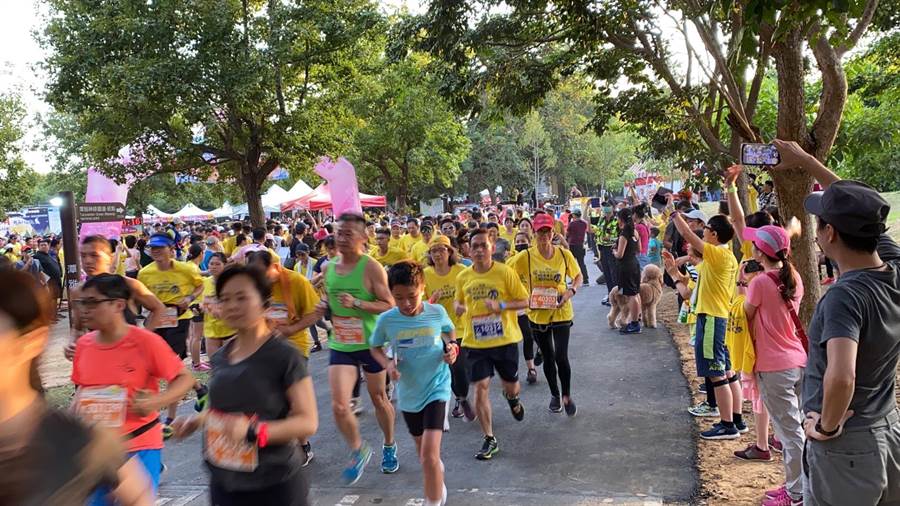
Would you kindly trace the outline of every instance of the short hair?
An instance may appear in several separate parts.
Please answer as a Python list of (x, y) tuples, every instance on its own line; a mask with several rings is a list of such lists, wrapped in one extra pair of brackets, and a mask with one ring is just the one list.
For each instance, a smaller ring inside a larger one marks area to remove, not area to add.
[(345, 223), (361, 224), (361, 225), (365, 226), (366, 220), (362, 215), (355, 213), (349, 212), (345, 212), (339, 216), (337, 221)]
[(376, 230), (376, 235), (385, 235), (390, 236), (391, 232), (390, 228), (385, 227), (381, 227)]
[(135, 247), (137, 243), (137, 238), (134, 236), (130, 235), (124, 237), (124, 242), (127, 248), (131, 249), (135, 248)]
[(241, 222), (233, 222), (231, 226), (232, 230), (233, 230), (237, 233), (242, 231), (243, 227), (243, 226)]
[(722, 215), (715, 215), (708, 220), (707, 226), (716, 233), (718, 241), (721, 243), (726, 243), (732, 240), (735, 234), (733, 226), (727, 217)]
[(187, 256), (187, 260), (192, 260), (202, 255), (203, 254), (203, 250), (200, 244), (195, 243), (190, 245)]
[(252, 235), (253, 241), (259, 241), (264, 240), (266, 235), (266, 231), (265, 229), (261, 227), (257, 227), (252, 230)]
[(115, 299), (130, 300), (132, 293), (123, 277), (114, 274), (103, 273), (89, 278), (83, 285), (82, 290), (92, 289), (96, 290), (105, 297)]
[(771, 180), (766, 180), (764, 183), (764, 185), (773, 187), (774, 189), (774, 182)]
[(757, 211), (746, 216), (745, 219), (746, 226), (753, 228), (760, 228), (764, 226), (773, 225), (774, 223), (773, 217), (766, 211)]
[(653, 225), (650, 229), (650, 235), (653, 236), (658, 236), (660, 231), (658, 227), (654, 226)]
[(257, 267), (251, 265), (235, 264), (230, 264), (216, 280), (215, 286), (216, 294), (218, 297), (229, 281), (238, 276), (246, 276), (250, 278), (264, 303), (267, 306), (272, 293), (272, 286), (263, 270)]
[(419, 224), (419, 220), (413, 217), (411, 217), (407, 219), (406, 222), (407, 225), (412, 223), (418, 226)]
[(487, 238), (488, 242), (491, 242), (491, 239), (486, 228), (477, 228), (469, 232), (469, 242), (477, 236), (483, 235)]
[(401, 261), (392, 265), (388, 271), (388, 280), (389, 288), (392, 289), (396, 286), (404, 286), (419, 287), (425, 284), (424, 270), (418, 263), (411, 261)]
[(225, 253), (221, 252), (215, 252), (210, 255), (208, 262), (212, 260), (214, 258), (221, 260), (223, 264), (228, 264), (228, 257)]
[(247, 264), (258, 262), (262, 263), (264, 267), (268, 269), (273, 263), (273, 258), (270, 252), (265, 250), (260, 250), (249, 252), (246, 256)]
[(99, 235), (89, 235), (83, 239), (81, 245), (84, 246), (91, 244), (96, 244), (109, 253), (112, 253), (113, 249), (109, 241), (105, 236)]
[[(841, 241), (847, 248), (853, 251), (870, 254), (876, 251), (879, 239), (879, 236), (865, 237), (856, 236), (842, 232), (833, 227)], [(818, 227), (820, 230), (830, 223), (820, 217), (817, 217)]]
[(499, 231), (499, 226), (497, 223), (491, 222), (489, 222), (483, 225), (486, 229), (495, 229)]

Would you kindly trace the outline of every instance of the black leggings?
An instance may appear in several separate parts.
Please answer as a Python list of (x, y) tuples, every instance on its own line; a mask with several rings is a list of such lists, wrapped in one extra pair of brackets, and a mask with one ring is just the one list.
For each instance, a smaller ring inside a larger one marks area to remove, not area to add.
[(525, 361), (533, 360), (535, 355), (534, 348), (534, 338), (532, 334), (531, 325), (526, 314), (518, 315), (518, 322), (523, 338), (523, 352)]
[(227, 491), (218, 483), (214, 480), (210, 480), (210, 506), (241, 506), (251, 504), (255, 506), (310, 506), (309, 493), (310, 484), (307, 478), (305, 470), (299, 470), (286, 481), (262, 489), (242, 491)]
[(451, 370), (451, 389), (456, 398), (461, 399), (467, 398), (469, 390), (469, 375), (467, 359), (468, 355), (468, 348), (460, 347), (456, 361), (450, 366)]
[(557, 385), (557, 374), (562, 390), (562, 396), (569, 396), (571, 392), (571, 368), (568, 356), (568, 350), (571, 322), (557, 322), (552, 325), (537, 325), (531, 328), (534, 339), (537, 343), (544, 358), (543, 363), (543, 369), (551, 394), (555, 397), (560, 397), (560, 391)]

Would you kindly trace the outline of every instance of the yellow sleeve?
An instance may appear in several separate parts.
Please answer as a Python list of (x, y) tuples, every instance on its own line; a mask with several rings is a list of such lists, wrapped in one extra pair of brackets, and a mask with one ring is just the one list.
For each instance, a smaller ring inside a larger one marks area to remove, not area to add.
[(191, 283), (194, 288), (201, 286), (203, 283), (203, 278), (200, 271), (199, 267), (191, 263), (185, 263), (188, 267), (191, 280)]
[(299, 317), (313, 312), (320, 299), (312, 285), (306, 278), (301, 276), (295, 279), (298, 284), (294, 290), (294, 298), (295, 308)]
[(732, 254), (730, 250), (724, 247), (714, 245), (710, 243), (704, 243), (703, 257), (703, 261), (708, 263), (711, 269), (721, 269), (726, 261), (726, 255), (730, 255)]
[(572, 253), (568, 249), (560, 248), (561, 251), (565, 259), (565, 264), (566, 274), (570, 279), (574, 280), (576, 275), (581, 274), (579, 266)]
[(507, 275), (507, 284), (511, 299), (512, 300), (528, 300), (529, 295), (519, 276), (511, 268)]
[(455, 300), (461, 303), (465, 304), (465, 296), (463, 288), (464, 288), (464, 279), (465, 277), (462, 272), (457, 276), (455, 283), (456, 287), (455, 294)]

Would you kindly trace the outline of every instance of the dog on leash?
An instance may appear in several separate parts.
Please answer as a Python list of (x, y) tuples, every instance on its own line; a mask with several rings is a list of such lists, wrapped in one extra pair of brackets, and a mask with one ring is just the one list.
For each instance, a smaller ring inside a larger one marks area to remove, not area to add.
[[(647, 328), (657, 328), (657, 306), (661, 297), (663, 286), (663, 276), (662, 271), (656, 264), (648, 264), (642, 271), (640, 288), (641, 316), (643, 323)], [(627, 324), (627, 297), (619, 293), (619, 287), (614, 287), (610, 294), (609, 301), (611, 306), (607, 319), (610, 328), (615, 329), (620, 328)]]

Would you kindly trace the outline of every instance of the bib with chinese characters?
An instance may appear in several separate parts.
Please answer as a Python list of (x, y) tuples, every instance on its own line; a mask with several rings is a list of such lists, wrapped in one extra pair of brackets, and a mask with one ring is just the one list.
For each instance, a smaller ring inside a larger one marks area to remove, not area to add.
[(266, 318), (276, 324), (289, 324), (289, 314), (286, 305), (281, 303), (272, 303), (266, 312)]
[(160, 318), (158, 328), (174, 328), (178, 326), (178, 307), (166, 307)]
[(484, 340), (491, 340), (503, 337), (503, 327), (502, 320), (500, 315), (486, 315), (479, 317), (473, 317), (472, 320), (474, 338), (479, 341)]
[(88, 422), (107, 428), (119, 428), (123, 426), (126, 418), (127, 398), (127, 389), (116, 385), (101, 387), (86, 387), (79, 389), (77, 396), (76, 412), (80, 418)]
[(205, 457), (212, 465), (224, 469), (241, 472), (252, 472), (258, 467), (258, 451), (257, 447), (244, 440), (236, 442), (230, 436), (225, 433), (226, 422), (231, 415), (211, 410), (207, 414), (205, 428), (206, 444)]
[(354, 317), (345, 317), (333, 315), (332, 320), (334, 335), (337, 342), (344, 344), (366, 344), (362, 319)]
[(532, 290), (529, 302), (530, 309), (557, 309), (559, 293), (556, 288), (548, 287), (535, 287)]

